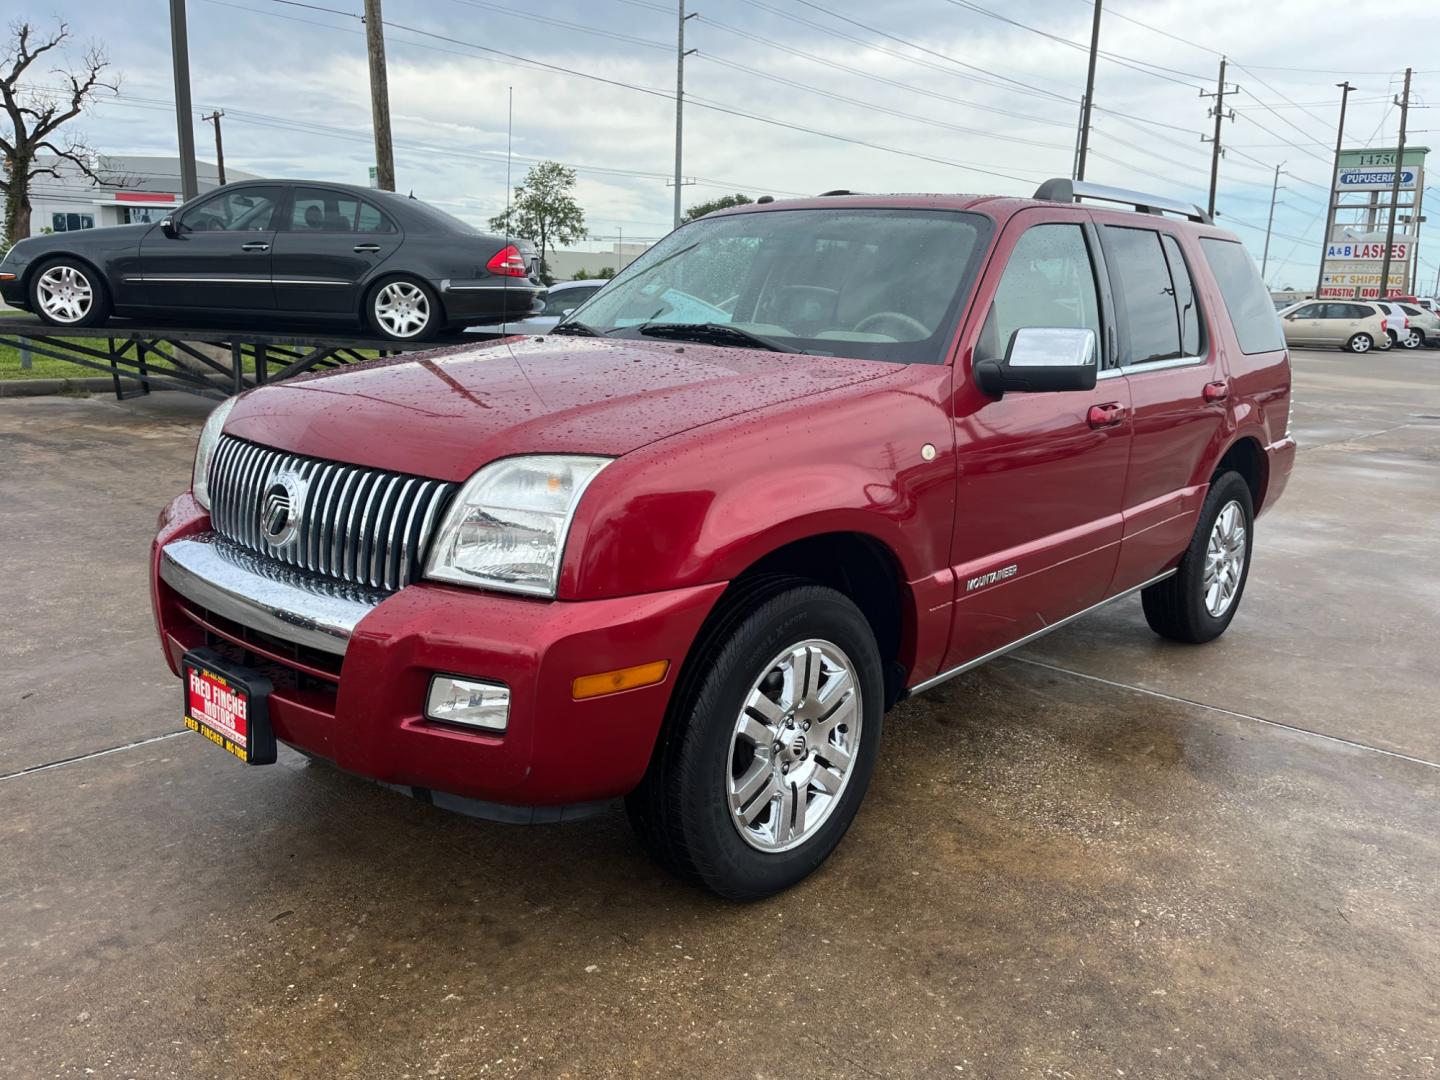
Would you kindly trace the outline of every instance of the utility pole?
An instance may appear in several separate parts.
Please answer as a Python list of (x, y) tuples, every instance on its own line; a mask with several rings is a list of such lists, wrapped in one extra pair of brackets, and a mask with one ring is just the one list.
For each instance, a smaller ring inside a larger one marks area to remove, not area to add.
[(364, 14), (369, 68), (376, 165), (376, 187), (390, 192), (395, 190), (395, 174), (391, 133), (387, 75), (384, 44), (384, 25), (381, 9), (381, 0), (364, 0)]
[(683, 117), (685, 57), (697, 51), (692, 49), (687, 51), (685, 47), (685, 25), (688, 19), (696, 17), (695, 13), (687, 15), (685, 9), (685, 0), (678, 0), (677, 43), (677, 77), (675, 103), (675, 150), (674, 175), (673, 228), (679, 228), (682, 217)]
[(186, 20), (185, 0), (170, 0), (170, 11), (173, 71), (182, 200), (188, 201), (198, 194), (188, 58), (188, 38)]
[(202, 120), (213, 123), (215, 130), (216, 161), (219, 186), (224, 186), (226, 182), (221, 127), (221, 119), (224, 115), (223, 111), (216, 109), (210, 115), (202, 116)]
[(1398, 214), (1398, 204), (1405, 147), (1412, 69), (1407, 67), (1405, 74), (1403, 96), (1396, 104), (1400, 104), (1399, 134), (1391, 193), (1390, 209), (1379, 288), (1379, 298), (1383, 300), (1388, 296), (1389, 273), (1396, 221)]
[(1077, 126), (1075, 140), (1075, 148), (1072, 158), (1072, 180), (1079, 180), (1079, 160), (1082, 135), (1084, 128), (1086, 98), (1082, 96), (1077, 117)]
[(1426, 220), (1423, 214), (1423, 205), (1424, 187), (1417, 183), (1413, 213), (1414, 237), (1409, 254), (1410, 273), (1407, 291), (1410, 295), (1418, 295), (1420, 235), (1421, 231), (1420, 227)]
[[(1213, 137), (1202, 136), (1202, 141), (1212, 141), (1212, 158), (1208, 202), (1208, 213), (1213, 218), (1215, 214), (1216, 196), (1219, 164), (1222, 153), (1221, 134), (1222, 120), (1235, 118), (1233, 110), (1227, 115), (1225, 111), (1224, 100), (1227, 92), (1225, 78), (1227, 63), (1226, 58), (1222, 57), (1219, 67), (1219, 76), (1215, 93), (1216, 104), (1210, 111), (1215, 120)], [(1209, 92), (1201, 91), (1202, 98), (1212, 96)]]
[(1346, 81), (1335, 85), (1342, 89), (1342, 96), (1337, 131), (1335, 155), (1332, 171), (1327, 208), (1325, 215), (1325, 231), (1322, 244), (1322, 255), (1315, 293), (1315, 298), (1320, 298), (1323, 285), (1325, 258), (1331, 240), (1338, 196), (1337, 187), (1340, 155), (1342, 150), (1344, 136), (1346, 109), (1349, 94), (1355, 88)]
[(1082, 104), (1082, 116), (1079, 137), (1075, 175), (1076, 180), (1084, 180), (1091, 120), (1091, 112), (1094, 93), (1094, 84), (1102, 15), (1102, 0), (1094, 0), (1094, 6), (1091, 43), (1088, 64), (1086, 89)]
[(1265, 280), (1268, 264), (1268, 253), (1270, 244), (1276, 200), (1278, 192), (1278, 182), (1284, 162), (1275, 166), (1275, 171), (1266, 230), (1264, 249), (1262, 257), (1262, 281)]

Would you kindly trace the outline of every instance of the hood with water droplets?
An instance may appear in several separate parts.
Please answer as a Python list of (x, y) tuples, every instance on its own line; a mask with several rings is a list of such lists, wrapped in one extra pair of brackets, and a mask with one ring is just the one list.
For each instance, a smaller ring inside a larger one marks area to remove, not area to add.
[(886, 363), (684, 343), (550, 337), (412, 353), (262, 387), (243, 396), (231, 414), (224, 430), (239, 437), (300, 454), (444, 479), (463, 480), (488, 461), (523, 453), (567, 452), (617, 456), (701, 425), (786, 402), (802, 404), (820, 393), (904, 370)]

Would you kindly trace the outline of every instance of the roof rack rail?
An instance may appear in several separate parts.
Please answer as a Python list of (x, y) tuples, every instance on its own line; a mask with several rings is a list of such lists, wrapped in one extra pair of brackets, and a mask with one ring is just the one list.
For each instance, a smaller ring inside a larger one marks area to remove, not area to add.
[(1070, 203), (1083, 198), (1131, 206), (1138, 212), (1150, 214), (1173, 213), (1202, 224), (1213, 224), (1212, 217), (1197, 205), (1179, 200), (1150, 195), (1135, 191), (1063, 178), (1056, 178), (1043, 182), (1036, 190), (1034, 198), (1039, 200)]
[(818, 197), (847, 196), (849, 195), (864, 194), (847, 189), (835, 189), (820, 193)]

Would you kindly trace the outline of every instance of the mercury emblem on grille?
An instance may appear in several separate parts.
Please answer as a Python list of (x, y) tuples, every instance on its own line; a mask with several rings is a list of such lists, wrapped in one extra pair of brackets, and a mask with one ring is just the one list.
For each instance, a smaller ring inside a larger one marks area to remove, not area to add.
[(295, 473), (286, 471), (274, 476), (265, 491), (260, 510), (260, 524), (264, 538), (270, 545), (281, 546), (290, 540), (298, 530), (301, 513), (304, 505), (305, 487), (303, 479)]

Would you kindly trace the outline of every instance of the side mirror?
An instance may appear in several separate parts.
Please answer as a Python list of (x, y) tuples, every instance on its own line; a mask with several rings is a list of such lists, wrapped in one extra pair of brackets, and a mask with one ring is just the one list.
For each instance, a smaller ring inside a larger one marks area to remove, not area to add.
[(562, 309), (562, 317), (567, 317), (573, 313), (576, 309), (572, 307), (568, 308)]
[(1094, 389), (1097, 379), (1097, 340), (1092, 329), (1028, 327), (1017, 330), (1012, 336), (1004, 360), (982, 360), (974, 366), (976, 383), (986, 395), (999, 398), (1006, 392), (1080, 391)]
[(167, 216), (159, 223), (162, 231), (168, 238), (175, 238), (179, 233), (179, 229), (173, 217)]

